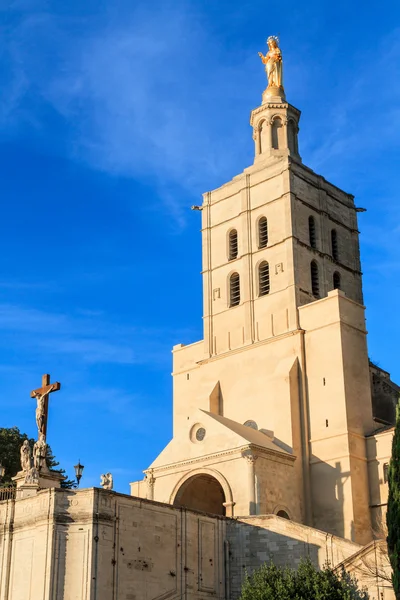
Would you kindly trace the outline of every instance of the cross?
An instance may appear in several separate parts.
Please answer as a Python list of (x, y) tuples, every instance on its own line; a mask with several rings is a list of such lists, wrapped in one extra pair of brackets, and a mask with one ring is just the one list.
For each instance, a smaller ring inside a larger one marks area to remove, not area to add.
[(30, 396), (37, 399), (36, 418), (36, 422), (38, 429), (38, 440), (41, 433), (46, 439), (47, 431), (48, 407), (49, 394), (60, 389), (62, 385), (58, 382), (50, 384), (50, 375), (45, 373), (42, 377), (42, 387), (32, 391)]

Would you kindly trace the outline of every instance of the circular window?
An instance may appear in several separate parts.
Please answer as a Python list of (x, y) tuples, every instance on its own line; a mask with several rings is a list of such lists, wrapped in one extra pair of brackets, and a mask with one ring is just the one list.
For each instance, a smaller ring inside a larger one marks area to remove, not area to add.
[(194, 443), (202, 442), (204, 439), (206, 434), (206, 430), (202, 424), (201, 423), (197, 423), (191, 427), (189, 435), (191, 441)]
[(249, 420), (245, 422), (244, 425), (253, 429), (258, 430), (258, 426), (256, 422), (253, 420)]
[(206, 432), (205, 428), (201, 427), (197, 429), (195, 436), (197, 441), (203, 441), (204, 438), (206, 434)]

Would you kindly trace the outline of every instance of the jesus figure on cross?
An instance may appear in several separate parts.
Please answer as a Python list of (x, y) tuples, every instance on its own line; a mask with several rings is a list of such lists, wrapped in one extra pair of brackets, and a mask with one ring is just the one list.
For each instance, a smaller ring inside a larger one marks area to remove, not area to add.
[(31, 392), (31, 397), (37, 399), (36, 418), (36, 422), (38, 429), (38, 441), (42, 434), (46, 439), (47, 431), (48, 403), (49, 393), (60, 390), (60, 383), (58, 382), (50, 384), (50, 375), (45, 374), (42, 378), (42, 387)]

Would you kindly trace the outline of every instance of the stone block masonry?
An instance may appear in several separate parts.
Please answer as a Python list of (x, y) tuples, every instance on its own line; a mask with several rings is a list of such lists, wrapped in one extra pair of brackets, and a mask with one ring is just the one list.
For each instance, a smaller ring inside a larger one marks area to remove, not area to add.
[(272, 515), (232, 519), (184, 509), (103, 490), (92, 488), (79, 490), (46, 489), (31, 498), (0, 501), (0, 600), (109, 600), (113, 598), (132, 600), (156, 600), (169, 598), (234, 600), (238, 598), (246, 569), (249, 573), (266, 561), (295, 567), (303, 556), (309, 556), (315, 564), (322, 566), (328, 559), (334, 567), (361, 550), (361, 546), (311, 528)]

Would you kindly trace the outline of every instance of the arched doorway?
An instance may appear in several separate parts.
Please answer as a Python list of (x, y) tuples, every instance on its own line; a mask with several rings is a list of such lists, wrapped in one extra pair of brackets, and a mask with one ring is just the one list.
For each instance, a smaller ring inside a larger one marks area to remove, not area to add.
[(216, 478), (206, 473), (202, 473), (191, 476), (184, 481), (176, 493), (173, 503), (174, 506), (186, 508), (219, 515), (225, 515), (225, 508), (224, 504), (226, 500), (223, 488)]

